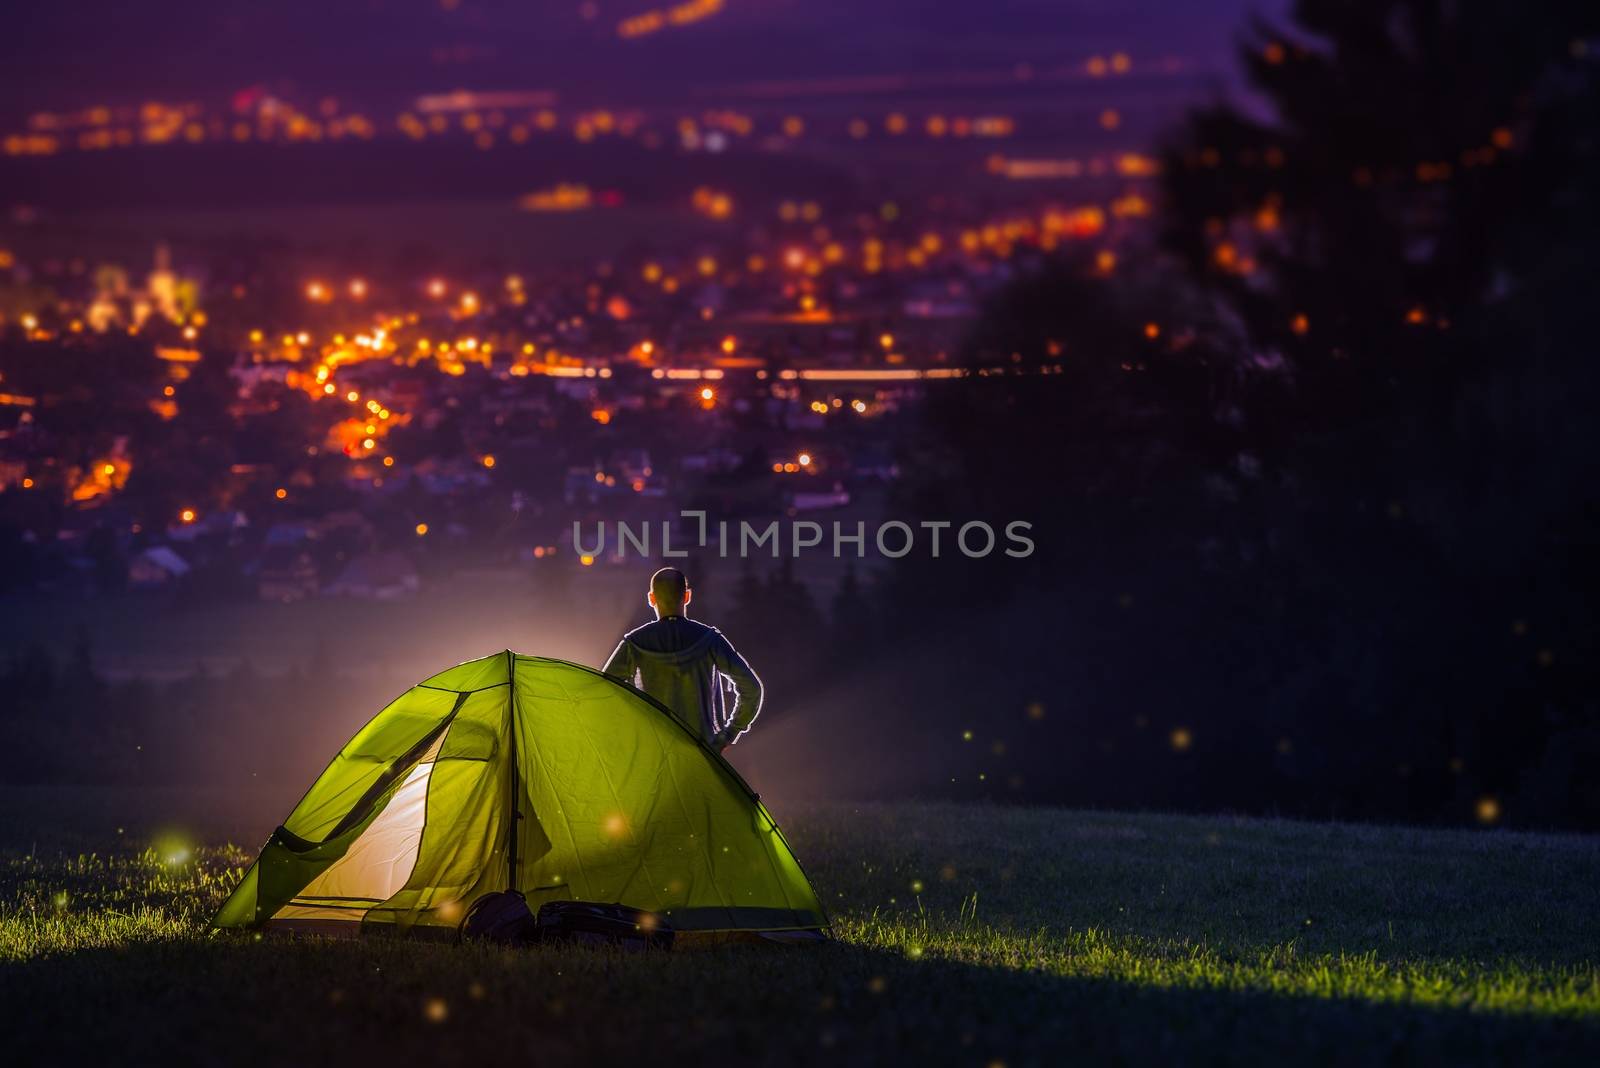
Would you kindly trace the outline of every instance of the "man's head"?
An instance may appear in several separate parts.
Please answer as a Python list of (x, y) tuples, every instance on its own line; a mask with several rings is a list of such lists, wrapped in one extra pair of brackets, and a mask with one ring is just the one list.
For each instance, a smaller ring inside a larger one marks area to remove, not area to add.
[(661, 568), (652, 576), (647, 600), (659, 618), (682, 615), (685, 607), (690, 602), (692, 593), (684, 573), (676, 568)]

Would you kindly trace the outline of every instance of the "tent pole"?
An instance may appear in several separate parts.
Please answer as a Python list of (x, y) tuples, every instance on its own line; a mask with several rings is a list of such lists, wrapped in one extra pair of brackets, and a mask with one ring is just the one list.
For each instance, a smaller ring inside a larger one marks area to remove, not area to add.
[(517, 892), (519, 879), (518, 864), (519, 823), (521, 816), (519, 809), (519, 777), (516, 740), (518, 721), (514, 671), (515, 661), (513, 652), (506, 650), (507, 661), (509, 702), (508, 713), (510, 721), (508, 731), (510, 760), (509, 811), (509, 841), (508, 845), (509, 889)]

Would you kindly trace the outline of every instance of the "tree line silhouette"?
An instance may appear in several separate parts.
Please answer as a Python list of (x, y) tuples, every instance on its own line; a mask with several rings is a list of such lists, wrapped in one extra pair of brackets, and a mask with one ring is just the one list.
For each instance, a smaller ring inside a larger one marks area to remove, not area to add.
[(1101, 258), (1061, 256), (1041, 262), (987, 306), (963, 353), (969, 362), (1025, 372), (933, 387), (918, 434), (902, 443), (901, 513), (1036, 522), (1040, 551), (1029, 560), (906, 559), (882, 570), (865, 599), (852, 576), (830, 638), (811, 640), (781, 597), (743, 590), (747, 639), (827, 691), (806, 709), (850, 741), (825, 758), (839, 783), (1094, 804), (1243, 809), (1346, 816), (1600, 826), (1600, 793), (1588, 771), (1600, 757), (1595, 603), (1600, 438), (1587, 408), (1596, 386), (1594, 303), (1600, 103), (1593, 4), (1298, 1), (1284, 25), (1252, 20), (1239, 46), (1253, 100), (1200, 107), (1163, 141), (1159, 243), (1109, 270)]

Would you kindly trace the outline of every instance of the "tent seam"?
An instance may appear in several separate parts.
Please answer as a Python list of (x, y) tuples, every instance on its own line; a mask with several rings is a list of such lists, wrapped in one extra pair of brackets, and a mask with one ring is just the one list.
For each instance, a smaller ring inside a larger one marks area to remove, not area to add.
[(412, 689), (426, 689), (439, 692), (452, 693), (463, 695), (470, 695), (507, 685), (507, 683), (496, 683), (481, 687), (463, 690), (424, 684), (418, 684)]
[[(570, 819), (564, 806), (557, 808), (562, 818), (574, 859), (582, 879), (587, 884), (588, 878), (571, 824)], [(536, 745), (531, 745), (540, 769), (547, 784), (553, 782), (541, 749)], [(520, 702), (515, 701), (515, 691), (513, 687), (513, 718), (519, 718), (515, 715), (520, 708)], [(516, 729), (517, 723), (512, 728)]]

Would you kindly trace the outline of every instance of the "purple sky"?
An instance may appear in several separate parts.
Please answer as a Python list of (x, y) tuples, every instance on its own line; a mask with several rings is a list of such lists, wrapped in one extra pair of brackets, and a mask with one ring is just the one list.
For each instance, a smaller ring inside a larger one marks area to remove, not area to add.
[(35, 4), (0, 41), (0, 111), (12, 119), (32, 111), (147, 99), (216, 98), (247, 85), (265, 84), (288, 92), (376, 99), (454, 88), (554, 88), (570, 101), (633, 104), (676, 97), (715, 96), (720, 87), (757, 80), (876, 74), (932, 75), (1009, 69), (1024, 62), (1042, 70), (1077, 63), (1095, 53), (1122, 50), (1141, 60), (1178, 56), (1199, 70), (1228, 68), (1231, 42), (1248, 10), (1281, 10), (1284, 0), (814, 0), (728, 0), (714, 18), (635, 40), (620, 40), (614, 30), (620, 19), (675, 0), (328, 0), (170, 0), (148, 5), (116, 0), (84, 0), (72, 4)]

